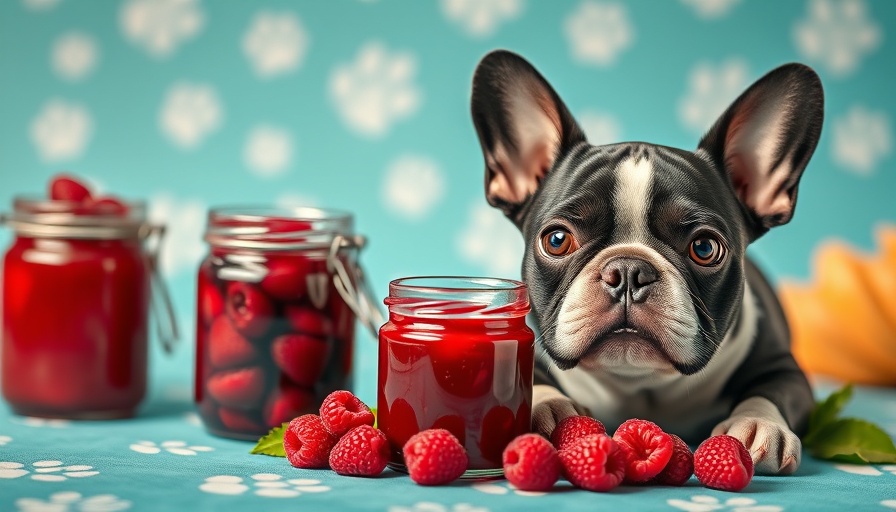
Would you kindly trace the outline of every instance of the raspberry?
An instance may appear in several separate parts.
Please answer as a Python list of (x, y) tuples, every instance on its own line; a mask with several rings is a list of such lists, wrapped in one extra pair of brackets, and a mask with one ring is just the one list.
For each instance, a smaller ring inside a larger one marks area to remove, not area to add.
[(274, 361), (284, 374), (295, 383), (305, 387), (313, 387), (322, 375), (325, 369), (325, 365), (330, 354), (330, 345), (320, 338), (298, 334), (286, 334), (277, 337), (271, 345), (271, 352)]
[(60, 174), (51, 179), (49, 190), (49, 196), (51, 200), (57, 200), (78, 202), (82, 202), (91, 198), (91, 193), (88, 187), (82, 182), (73, 176), (65, 174)]
[(352, 428), (364, 425), (373, 426), (375, 418), (370, 409), (359, 399), (349, 391), (339, 390), (331, 393), (325, 398), (320, 408), (320, 415), (323, 423), (329, 432), (337, 436), (341, 436)]
[(256, 407), (264, 392), (264, 375), (260, 367), (255, 366), (236, 370), (216, 372), (207, 382), (207, 387), (210, 395), (221, 405), (238, 409), (248, 410)]
[(123, 201), (111, 196), (105, 196), (92, 200), (83, 201), (89, 206), (90, 212), (95, 215), (118, 216), (126, 216), (129, 212), (129, 208)]
[(389, 442), (383, 432), (369, 425), (361, 425), (350, 430), (340, 438), (330, 453), (329, 460), (330, 467), (338, 474), (352, 476), (376, 476), (384, 470), (389, 459), (390, 451)]
[(606, 434), (606, 430), (603, 424), (599, 421), (593, 418), (586, 416), (570, 416), (559, 422), (551, 434), (551, 442), (557, 450), (562, 450), (576, 440), (587, 435), (602, 434)]
[(283, 436), (283, 445), (290, 463), (296, 468), (326, 468), (332, 450), (337, 442), (337, 438), (328, 432), (324, 427), (319, 416), (308, 414), (293, 419), (285, 430)]
[(261, 283), (261, 287), (267, 294), (276, 299), (287, 301), (300, 299), (307, 294), (307, 276), (311, 270), (311, 264), (305, 257), (291, 257), (271, 258), (266, 264), (268, 272)]
[(672, 438), (657, 425), (649, 421), (638, 419), (630, 419), (619, 426), (613, 437), (627, 457), (626, 480), (633, 483), (645, 482), (659, 474), (668, 463), (672, 455), (673, 449)]
[(552, 488), (560, 475), (562, 468), (557, 451), (548, 439), (536, 434), (524, 434), (517, 437), (507, 445), (503, 453), (503, 466), (506, 479), (518, 489), (526, 491), (546, 491)]
[(264, 427), (257, 422), (252, 416), (246, 412), (225, 407), (221, 407), (218, 411), (218, 416), (222, 424), (227, 430), (235, 432), (250, 433), (254, 434), (264, 430)]
[(292, 331), (318, 337), (325, 338), (329, 336), (332, 332), (332, 326), (328, 317), (314, 308), (302, 305), (287, 305), (284, 312)]
[(673, 434), (669, 434), (673, 442), (673, 450), (671, 458), (663, 470), (655, 477), (647, 482), (650, 484), (672, 486), (681, 486), (689, 480), (694, 470), (694, 457), (687, 444), (679, 437)]
[(466, 471), (468, 464), (468, 456), (464, 448), (459, 442), (449, 431), (442, 429), (428, 429), (413, 435), (403, 447), (403, 455), (411, 480), (421, 485), (440, 485), (449, 483), (459, 478)]
[(205, 325), (209, 325), (215, 321), (224, 311), (224, 301), (218, 289), (214, 284), (209, 276), (211, 270), (207, 265), (203, 265), (203, 267), (199, 273), (197, 286), (198, 290), (198, 304), (201, 314), (201, 318)]
[(753, 462), (749, 453), (739, 440), (729, 435), (717, 435), (709, 438), (698, 447), (694, 454), (694, 474), (705, 487), (727, 491), (740, 491), (750, 483), (754, 473)]
[(559, 456), (566, 478), (574, 485), (586, 490), (604, 492), (611, 490), (619, 485), (626, 476), (627, 457), (614, 440), (605, 434), (592, 434), (578, 439), (569, 444), (565, 449), (559, 452)]
[(251, 284), (243, 282), (232, 282), (227, 289), (226, 310), (237, 329), (245, 336), (253, 340), (264, 335), (269, 328), (271, 319), (274, 313), (274, 308), (266, 296)]
[(220, 316), (211, 323), (208, 340), (208, 356), (213, 367), (217, 369), (225, 369), (251, 362), (255, 357), (255, 349), (233, 326), (229, 318), (225, 316)]

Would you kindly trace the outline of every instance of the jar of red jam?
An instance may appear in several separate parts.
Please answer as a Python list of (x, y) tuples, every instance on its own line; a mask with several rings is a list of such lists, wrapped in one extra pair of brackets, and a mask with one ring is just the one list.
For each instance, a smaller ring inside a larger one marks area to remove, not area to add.
[(500, 279), (453, 277), (415, 277), (391, 281), (387, 303), (389, 312), (388, 322), (379, 330), (378, 383), (378, 426), (389, 439), (392, 453), (390, 464), (394, 469), (403, 470), (402, 447), (413, 434), (431, 428), (444, 428), (453, 433), (467, 450), (470, 462), (466, 477), (496, 476), (502, 474), (502, 452), (512, 439), (530, 430), (534, 359), (534, 334), (524, 320), (530, 309), (526, 285), (520, 282)]
[[(112, 419), (132, 416), (145, 394), (147, 380), (148, 322), (151, 299), (151, 283), (162, 285), (155, 272), (156, 251), (163, 229), (147, 223), (144, 204), (108, 199), (101, 202), (15, 198), (13, 213), (3, 220), (15, 233), (3, 263), (2, 361), (2, 393), (14, 412), (21, 415), (81, 419)], [(163, 341), (169, 349), (177, 335), (165, 289), (159, 288), (159, 303), (165, 306)]]
[(197, 329), (195, 400), (206, 429), (216, 435), (253, 440), (301, 414), (316, 413), (325, 397), (332, 391), (351, 388), (356, 309), (367, 318), (368, 303), (358, 291), (364, 285), (355, 255), (365, 242), (353, 233), (353, 216), (346, 212), (313, 208), (223, 208), (210, 211), (205, 239), (211, 247), (198, 272)]

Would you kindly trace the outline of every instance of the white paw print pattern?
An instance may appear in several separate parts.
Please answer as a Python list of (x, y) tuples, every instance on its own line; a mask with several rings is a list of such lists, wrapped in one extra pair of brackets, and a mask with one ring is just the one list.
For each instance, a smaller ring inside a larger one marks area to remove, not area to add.
[(748, 79), (748, 71), (746, 63), (742, 60), (737, 58), (727, 60), (718, 65), (702, 62), (693, 67), (689, 75), (688, 91), (681, 99), (678, 106), (679, 119), (683, 125), (696, 133), (702, 133), (709, 129), (716, 120), (747, 85)]
[(14, 440), (11, 436), (1, 435), (0, 435), (0, 446), (4, 446), (8, 444)]
[(172, 86), (167, 93), (160, 112), (159, 120), (162, 131), (178, 146), (185, 149), (192, 149), (199, 145), (206, 137), (219, 128), (223, 121), (223, 109), (214, 88), (207, 84), (180, 82)]
[(880, 502), (880, 505), (891, 509), (896, 510), (896, 499), (892, 499), (890, 500), (884, 500)]
[(308, 479), (286, 479), (281, 475), (269, 473), (258, 473), (250, 476), (248, 480), (232, 475), (219, 475), (206, 478), (203, 484), (199, 485), (200, 490), (207, 493), (225, 495), (241, 495), (249, 491), (258, 496), (272, 498), (290, 498), (299, 496), (303, 493), (316, 493), (329, 492), (332, 488), (321, 484), (320, 480)]
[(622, 141), (622, 130), (619, 121), (612, 115), (607, 113), (590, 110), (586, 110), (577, 117), (578, 123), (584, 131), (589, 142), (594, 145), (600, 145), (616, 143)]
[(129, 0), (123, 4), (120, 14), (120, 22), (122, 30), (127, 38), (140, 46), (152, 56), (156, 58), (165, 58), (172, 54), (182, 42), (196, 35), (203, 28), (205, 17), (199, 6), (199, 0)]
[(292, 13), (260, 12), (254, 18), (242, 41), (242, 48), (253, 69), (258, 76), (264, 78), (271, 78), (296, 69), (300, 67), (308, 48), (308, 35), (299, 18)]
[(473, 484), (472, 488), (483, 493), (495, 495), (505, 495), (511, 493), (521, 496), (534, 497), (543, 496), (547, 494), (546, 492), (540, 492), (519, 490), (511, 484), (506, 482), (500, 483), (483, 482)]
[(159, 193), (151, 198), (149, 216), (152, 221), (166, 224), (168, 228), (161, 248), (160, 265), (163, 272), (168, 276), (172, 276), (184, 271), (193, 271), (205, 253), (205, 247), (202, 238), (202, 234), (205, 227), (207, 207), (203, 202), (193, 199), (179, 199), (167, 193)]
[(517, 17), (521, 13), (523, 6), (523, 0), (441, 0), (442, 13), (450, 20), (458, 24), (470, 35), (474, 37), (484, 37), (492, 35), (502, 23)]
[(457, 250), (463, 259), (480, 266), (491, 275), (498, 277), (518, 278), (520, 273), (520, 259), (524, 249), (523, 238), (510, 221), (506, 219), (500, 211), (482, 202), (477, 202), (470, 208), (466, 224), (458, 234), (456, 241)]
[(91, 496), (84, 496), (77, 492), (58, 492), (49, 496), (47, 500), (35, 498), (21, 498), (16, 501), (16, 505), (19, 512), (111, 512), (126, 510), (132, 507), (131, 502), (110, 494), (102, 494)]
[(76, 81), (86, 78), (95, 68), (98, 58), (98, 48), (95, 39), (87, 34), (79, 32), (69, 32), (59, 37), (54, 44), (52, 52), (52, 67), (56, 74), (67, 80)]
[(779, 512), (783, 510), (783, 507), (774, 505), (760, 505), (755, 499), (744, 497), (737, 497), (726, 499), (724, 502), (713, 496), (704, 495), (694, 495), (687, 501), (679, 499), (668, 499), (667, 504), (673, 507), (689, 512), (727, 511), (734, 512)]
[(609, 66), (615, 63), (620, 53), (633, 43), (635, 36), (634, 29), (630, 23), (625, 5), (615, 2), (607, 2), (585, 1), (565, 19), (564, 31), (574, 58), (583, 63), (601, 66)]
[(64, 465), (62, 461), (54, 460), (42, 460), (33, 462), (28, 466), (22, 463), (11, 461), (0, 462), (0, 479), (14, 479), (30, 475), (31, 479), (36, 481), (55, 482), (65, 481), (70, 478), (82, 478), (91, 477), (100, 473), (91, 466), (87, 465)]
[(880, 160), (892, 153), (893, 138), (888, 117), (885, 111), (873, 111), (863, 106), (857, 105), (850, 108), (846, 114), (834, 120), (834, 125), (832, 150), (834, 161), (859, 175), (870, 175)]
[(282, 128), (268, 125), (258, 125), (250, 131), (246, 140), (243, 153), (243, 160), (248, 169), (255, 175), (262, 178), (272, 178), (283, 174), (291, 164), (293, 157), (293, 144), (292, 137), (288, 131)]
[(741, 0), (682, 0), (683, 4), (690, 6), (700, 18), (707, 19), (713, 19), (725, 16), (732, 8), (736, 4)]
[(408, 117), (417, 110), (421, 102), (421, 92), (414, 82), (417, 66), (416, 58), (409, 52), (390, 52), (381, 42), (367, 42), (359, 51), (353, 63), (338, 65), (331, 74), (329, 85), (330, 96), (345, 124), (351, 129), (364, 136), (379, 137), (385, 135), (396, 121)]
[(896, 476), (896, 465), (884, 465), (876, 467), (870, 465), (838, 464), (834, 467), (841, 471), (855, 475), (879, 477), (888, 473)]
[(794, 26), (793, 33), (797, 48), (805, 58), (823, 64), (832, 74), (845, 76), (857, 69), (860, 61), (864, 55), (876, 49), (883, 38), (881, 28), (869, 19), (867, 5), (863, 0), (813, 0), (808, 3), (809, 11), (806, 18), (798, 21)]
[(382, 191), (382, 197), (386, 207), (397, 214), (410, 219), (419, 219), (426, 216), (444, 197), (446, 184), (443, 175), (435, 161), (428, 157), (416, 155), (403, 155), (390, 163), (387, 168)]
[(55, 7), (61, 0), (22, 0), (25, 7), (33, 11), (47, 11)]
[(460, 503), (450, 506), (432, 502), (419, 502), (409, 506), (393, 506), (389, 507), (388, 512), (490, 512), (490, 509), (483, 507), (479, 507), (466, 503)]
[[(26, 417), (14, 418), (11, 421), (25, 426), (37, 428), (66, 428), (70, 426), (70, 420), (41, 418), (35, 417)], [(98, 190), (95, 186), (93, 190)]]
[(206, 446), (200, 446), (188, 445), (186, 442), (178, 440), (167, 440), (158, 444), (151, 441), (139, 441), (130, 445), (129, 448), (133, 451), (144, 454), (158, 454), (164, 451), (172, 454), (186, 456), (194, 456), (201, 452), (208, 452), (213, 451), (213, 448)]
[(30, 128), (30, 136), (41, 158), (46, 162), (56, 162), (73, 159), (81, 156), (92, 136), (93, 130), (93, 123), (90, 113), (84, 105), (70, 102), (57, 98), (48, 100), (32, 122)]

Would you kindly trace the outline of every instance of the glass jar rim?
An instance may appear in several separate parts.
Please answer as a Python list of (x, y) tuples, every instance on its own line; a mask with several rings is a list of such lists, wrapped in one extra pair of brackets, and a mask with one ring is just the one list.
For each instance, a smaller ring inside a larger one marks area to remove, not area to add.
[(509, 279), (486, 277), (454, 276), (418, 276), (395, 279), (389, 283), (389, 296), (384, 301), (391, 313), (412, 317), (443, 318), (477, 318), (488, 319), (526, 316), (530, 309), (527, 286), (524, 282)]
[(78, 212), (78, 207), (84, 207), (83, 203), (73, 201), (53, 200), (42, 197), (28, 196), (16, 196), (13, 200), (13, 212), (8, 215), (0, 215), (0, 224), (6, 224), (18, 235), (48, 238), (94, 239), (123, 239), (142, 236), (148, 227), (145, 202), (138, 200), (133, 201), (118, 199), (121, 204), (127, 207), (127, 213), (123, 215), (110, 213), (104, 214), (95, 214)]
[[(236, 249), (271, 250), (300, 250), (329, 248), (337, 235), (351, 235), (353, 231), (353, 215), (347, 211), (336, 209), (305, 206), (285, 207), (249, 205), (233, 205), (213, 208), (208, 211), (207, 227), (204, 239), (213, 246)], [(273, 229), (270, 221), (286, 222), (285, 226), (281, 224), (278, 229)], [(307, 227), (291, 226), (287, 223), (307, 223)]]

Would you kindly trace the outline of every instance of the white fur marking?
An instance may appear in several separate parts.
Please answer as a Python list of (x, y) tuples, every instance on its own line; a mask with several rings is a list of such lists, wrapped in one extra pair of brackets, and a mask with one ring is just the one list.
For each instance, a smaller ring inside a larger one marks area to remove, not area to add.
[(614, 198), (615, 214), (618, 226), (617, 233), (627, 233), (636, 241), (644, 240), (647, 233), (647, 216), (653, 169), (651, 164), (647, 158), (630, 158), (620, 163), (616, 171), (617, 178)]

